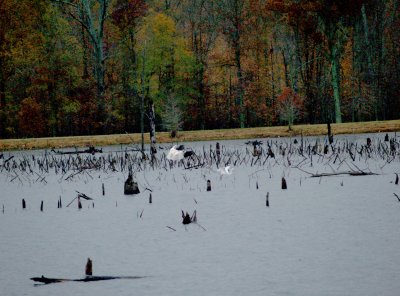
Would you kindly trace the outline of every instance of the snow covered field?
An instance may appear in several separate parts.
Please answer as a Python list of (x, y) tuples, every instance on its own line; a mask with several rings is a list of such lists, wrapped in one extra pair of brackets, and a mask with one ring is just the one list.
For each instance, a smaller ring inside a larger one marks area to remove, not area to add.
[[(148, 164), (134, 168), (134, 179), (138, 182), (141, 194), (128, 196), (123, 194), (123, 185), (129, 173), (116, 162), (114, 171), (107, 167), (55, 173), (54, 167), (44, 172), (32, 160), (44, 159), (45, 151), (5, 152), (0, 162), (0, 295), (8, 296), (35, 295), (86, 295), (90, 296), (113, 295), (336, 295), (400, 295), (400, 204), (394, 194), (400, 195), (400, 185), (395, 184), (395, 173), (400, 173), (400, 154), (398, 144), (395, 154), (389, 155), (389, 142), (383, 142), (384, 134), (335, 136), (335, 152), (322, 153), (327, 140), (323, 137), (305, 139), (303, 156), (299, 153), (300, 137), (295, 145), (293, 139), (262, 139), (262, 156), (252, 156), (253, 146), (242, 141), (220, 141), (222, 149), (220, 167), (227, 165), (234, 167), (232, 175), (220, 175), (210, 153), (210, 146), (215, 151), (215, 142), (184, 143), (202, 157), (204, 165), (186, 170), (182, 164), (166, 165), (165, 156), (170, 145), (158, 152), (159, 164), (153, 168)], [(112, 276), (146, 276), (141, 279), (120, 279), (96, 282), (67, 282), (36, 286), (29, 278), (43, 275), (52, 278), (83, 278), (87, 257), (93, 259), (93, 274)], [(17, 165), (24, 159), (32, 165), (30, 174), (19, 167), (6, 169), (5, 162), (11, 155)], [(116, 147), (104, 147), (102, 154), (81, 157), (94, 159), (125, 154)], [(376, 175), (351, 176), (347, 174), (323, 177), (311, 177), (311, 173), (356, 172), (374, 172)], [(182, 225), (181, 210), (197, 213), (198, 223)], [(77, 195), (76, 190), (92, 197), (94, 201), (82, 200), (83, 208), (78, 211), (77, 200), (67, 206)], [(371, 153), (360, 152), (368, 136), (372, 139)], [(48, 159), (66, 159), (77, 156), (56, 155), (47, 150)], [(281, 177), (287, 180), (288, 190), (281, 190)], [(276, 158), (266, 156), (269, 143)], [(212, 191), (206, 192), (206, 181), (211, 180)], [(145, 188), (152, 190), (153, 203), (149, 203), (150, 191)], [(61, 195), (62, 209), (56, 208)], [(21, 201), (26, 200), (26, 209), (22, 210)], [(270, 206), (266, 207), (267, 192)], [(45, 208), (39, 211), (42, 200)], [(102, 183), (106, 192), (102, 196)], [(394, 134), (388, 134), (398, 142)]]

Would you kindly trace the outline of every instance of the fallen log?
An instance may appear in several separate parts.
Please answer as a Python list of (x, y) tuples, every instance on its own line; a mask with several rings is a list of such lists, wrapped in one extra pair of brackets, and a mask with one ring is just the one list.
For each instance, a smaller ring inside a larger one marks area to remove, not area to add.
[(315, 174), (311, 174), (311, 177), (324, 177), (342, 175), (359, 176), (374, 175), (378, 175), (378, 174), (370, 172), (366, 172), (360, 171), (361, 172), (355, 171), (346, 171), (342, 172), (327, 173)]
[(96, 153), (102, 153), (102, 149), (98, 149), (93, 146), (89, 146), (88, 148), (84, 150), (68, 151), (63, 151), (52, 149), (50, 150), (54, 153), (63, 155), (70, 154), (81, 154), (85, 153), (94, 155)]
[(77, 279), (71, 279), (55, 278), (51, 278), (45, 277), (42, 275), (41, 277), (37, 277), (29, 278), (33, 281), (38, 282), (44, 284), (58, 283), (65, 282), (85, 282), (102, 281), (106, 280), (123, 279), (140, 279), (146, 277), (144, 276), (87, 276), (83, 278)]
[(93, 200), (93, 198), (89, 197), (85, 194), (78, 191), (75, 192), (77, 192), (79, 197), (82, 198), (86, 199), (87, 200)]

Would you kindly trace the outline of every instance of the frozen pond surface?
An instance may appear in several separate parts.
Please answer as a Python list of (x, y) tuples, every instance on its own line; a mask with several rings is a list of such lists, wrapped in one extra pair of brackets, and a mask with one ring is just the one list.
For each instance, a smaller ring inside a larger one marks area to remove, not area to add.
[[(66, 295), (272, 295), (372, 295), (400, 296), (400, 204), (393, 193), (400, 195), (400, 185), (395, 184), (395, 173), (400, 173), (398, 138), (390, 134), (397, 150), (391, 154), (389, 142), (383, 142), (384, 134), (335, 136), (335, 152), (330, 148), (327, 154), (323, 152), (325, 137), (303, 139), (303, 157), (300, 152), (301, 138), (293, 139), (261, 139), (261, 157), (252, 156), (253, 146), (241, 141), (221, 141), (221, 161), (219, 167), (230, 164), (234, 169), (232, 175), (221, 175), (216, 171), (215, 142), (184, 144), (200, 156), (202, 167), (195, 161), (188, 165), (197, 167), (188, 170), (181, 164), (170, 167), (165, 158), (169, 145), (158, 151), (158, 164), (152, 168), (148, 161), (140, 167), (133, 165), (135, 179), (142, 193), (132, 196), (123, 195), (123, 185), (129, 171), (120, 162), (127, 157), (120, 147), (104, 147), (102, 154), (79, 156), (94, 163), (100, 158), (117, 160), (112, 171), (109, 160), (102, 168), (86, 166), (83, 170), (60, 171), (51, 166), (47, 172), (34, 164), (45, 159), (45, 151), (4, 152), (0, 166), (0, 295)], [(68, 282), (36, 286), (30, 277), (83, 278), (87, 257), (93, 259), (93, 274), (112, 276), (147, 276), (142, 279), (125, 279), (86, 283)], [(182, 225), (181, 211), (197, 212), (198, 224)], [(376, 175), (351, 176), (346, 174), (313, 178), (310, 174), (360, 172), (374, 172)], [(77, 195), (76, 190), (92, 197), (94, 201), (82, 200), (83, 208), (78, 210), (76, 201), (66, 207)], [(65, 161), (77, 155), (57, 155), (47, 150), (47, 161)], [(20, 167), (23, 159), (31, 164), (32, 173)], [(14, 162), (18, 167), (6, 169), (5, 161), (14, 156), (8, 163)], [(367, 136), (372, 139), (369, 155), (365, 147)], [(288, 190), (281, 190), (281, 177), (287, 180)], [(206, 180), (211, 180), (212, 191), (206, 192)], [(267, 157), (268, 144), (276, 157)], [(26, 199), (26, 209), (22, 210), (21, 199)], [(61, 195), (63, 208), (56, 208)], [(149, 192), (151, 188), (153, 203), (149, 204)], [(138, 152), (127, 152), (133, 159)], [(101, 195), (103, 183), (106, 195)], [(267, 192), (270, 206), (266, 207)], [(41, 200), (45, 210), (40, 211)]]

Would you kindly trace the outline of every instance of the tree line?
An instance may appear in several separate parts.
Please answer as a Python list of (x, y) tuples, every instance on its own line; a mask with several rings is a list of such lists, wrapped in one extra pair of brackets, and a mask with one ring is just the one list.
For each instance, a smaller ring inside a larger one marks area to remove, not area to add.
[(0, 138), (83, 135), (148, 131), (151, 125), (157, 129), (169, 131), (279, 125), (283, 123), (315, 123), (399, 119), (400, 33), (399, 5), (397, 0), (342, 1), (324, 0), (162, 0), (0, 0)]

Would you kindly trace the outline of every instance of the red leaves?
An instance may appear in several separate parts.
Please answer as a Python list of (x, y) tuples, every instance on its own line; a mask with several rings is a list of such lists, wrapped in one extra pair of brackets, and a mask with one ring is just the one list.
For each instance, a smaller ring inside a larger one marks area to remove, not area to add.
[(303, 101), (299, 95), (290, 88), (289, 87), (285, 87), (282, 92), (278, 97), (278, 103), (281, 105), (285, 105), (289, 104), (299, 109), (301, 109), (303, 106)]
[(122, 31), (136, 26), (138, 18), (142, 17), (146, 12), (148, 7), (144, 0), (118, 0), (116, 4), (116, 8), (112, 14), (112, 19), (115, 25), (119, 27)]
[(282, 121), (288, 121), (289, 127), (293, 124), (295, 119), (300, 115), (303, 108), (303, 101), (301, 97), (295, 92), (291, 88), (285, 87), (281, 94), (278, 98), (278, 111)]

